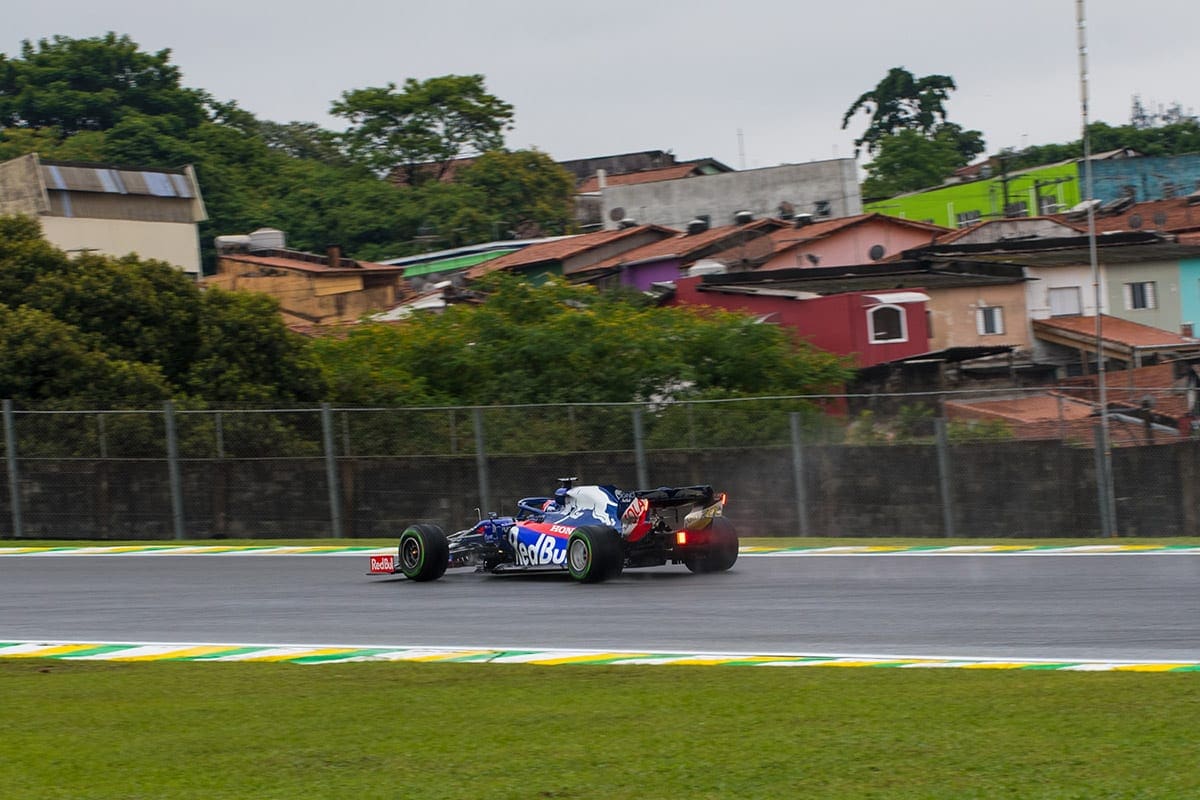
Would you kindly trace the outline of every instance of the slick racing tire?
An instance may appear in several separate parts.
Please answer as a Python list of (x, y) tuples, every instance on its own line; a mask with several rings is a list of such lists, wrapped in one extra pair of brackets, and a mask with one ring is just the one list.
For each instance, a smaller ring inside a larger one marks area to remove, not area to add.
[(436, 580), (444, 574), (447, 568), (449, 559), (449, 545), (445, 534), (439, 526), (431, 524), (414, 524), (405, 529), (400, 538), (398, 550), (398, 562), (401, 572), (410, 580), (421, 582)]
[(567, 562), (568, 570), (572, 578), (581, 583), (597, 583), (622, 574), (624, 563), (624, 556), (619, 533), (612, 528), (601, 526), (583, 526), (574, 530), (570, 536), (567, 546)]
[(702, 555), (686, 555), (683, 560), (688, 569), (695, 573), (707, 573), (728, 571), (738, 559), (739, 540), (732, 523), (722, 517), (717, 517), (712, 520), (711, 527), (713, 538), (708, 550)]

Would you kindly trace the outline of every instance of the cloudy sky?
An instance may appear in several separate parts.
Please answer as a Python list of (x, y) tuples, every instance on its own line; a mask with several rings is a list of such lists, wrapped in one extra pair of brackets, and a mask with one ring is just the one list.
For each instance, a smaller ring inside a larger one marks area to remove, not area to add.
[[(650, 149), (671, 150), (681, 159), (712, 157), (738, 169), (850, 156), (867, 119), (863, 115), (841, 130), (842, 114), (895, 65), (919, 74), (948, 74), (958, 83), (948, 106), (949, 120), (984, 133), (989, 150), (1078, 139), (1080, 124), (1076, 0), (857, 0), (760, 0), (751, 3), (728, 0), (511, 0), (487, 3), (476, 0), (351, 0), (233, 1), (59, 0), (53, 3), (10, 3), (3, 13), (0, 52), (16, 56), (24, 39), (98, 36), (110, 30), (130, 35), (145, 50), (170, 49), (188, 84), (268, 119), (311, 121), (337, 130), (342, 124), (328, 115), (329, 104), (345, 90), (447, 74), (484, 74), (490, 91), (515, 106), (515, 127), (507, 139), (510, 147), (537, 147), (559, 160)], [(1199, 2), (1195, 0), (1086, 0), (1091, 118), (1119, 125), (1128, 122), (1135, 93), (1151, 108), (1175, 103), (1200, 110)]]

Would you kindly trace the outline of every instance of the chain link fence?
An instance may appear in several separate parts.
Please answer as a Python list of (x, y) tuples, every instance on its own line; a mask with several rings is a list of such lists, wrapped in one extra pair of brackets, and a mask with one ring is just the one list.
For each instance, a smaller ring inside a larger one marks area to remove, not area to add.
[[(434, 521), (450, 529), (463, 528), (483, 512), (511, 513), (519, 497), (549, 493), (560, 475), (629, 488), (708, 483), (730, 496), (727, 512), (745, 536), (1083, 537), (1112, 532), (1125, 536), (1175, 536), (1200, 534), (1200, 443), (1185, 411), (1195, 399), (1171, 389), (1110, 389), (1107, 415), (1098, 415), (1088, 386), (1065, 386), (1047, 396), (1046, 390), (989, 394), (857, 395), (786, 397), (697, 402), (422, 408), (183, 409), (167, 404), (163, 409), (128, 411), (53, 411), (3, 408), (5, 460), (0, 498), (0, 537), (140, 540), (311, 537), (392, 537), (413, 521)], [(1105, 516), (1106, 498), (1116, 508), (1115, 520)]]

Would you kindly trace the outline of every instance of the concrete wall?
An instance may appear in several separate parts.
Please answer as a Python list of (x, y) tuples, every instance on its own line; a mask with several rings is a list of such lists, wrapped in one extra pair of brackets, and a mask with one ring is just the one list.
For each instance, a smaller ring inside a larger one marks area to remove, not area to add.
[[(1132, 264), (1109, 264), (1105, 268), (1108, 314), (1125, 320), (1174, 332), (1179, 332), (1182, 319), (1180, 304), (1180, 269), (1177, 262), (1148, 262)], [(1147, 309), (1131, 309), (1126, 307), (1125, 284), (1135, 282), (1154, 282), (1156, 307)]]
[[(959, 537), (1097, 536), (1094, 450), (1051, 442), (1012, 441), (950, 447), (949, 456), (952, 518)], [(865, 536), (939, 536), (943, 534), (936, 448), (932, 445), (804, 447), (802, 457), (812, 535)], [(80, 460), (27, 460), (20, 464), (26, 538), (162, 539), (171, 537), (171, 512), (166, 464), (155, 460), (112, 461)], [(330, 535), (330, 513), (322, 458), (182, 462), (186, 528), (190, 537), (313, 537)], [(395, 536), (409, 522), (427, 520), (454, 529), (472, 524), (479, 505), (475, 456), (338, 460), (347, 537)], [(728, 516), (745, 536), (797, 535), (799, 528), (790, 447), (650, 452), (647, 464), (652, 485), (710, 483), (729, 494)], [(1120, 529), (1124, 536), (1200, 535), (1200, 440), (1164, 445), (1116, 449), (1113, 457)], [(507, 513), (521, 496), (549, 493), (556, 475), (576, 475), (629, 487), (636, 484), (635, 456), (628, 451), (501, 457), (490, 458), (491, 509)], [(0, 471), (0, 535), (10, 535), (7, 478)]]
[[(939, 350), (951, 347), (972, 346), (1013, 345), (1021, 352), (1029, 352), (1032, 346), (1031, 333), (1025, 305), (1025, 283), (1015, 283), (1010, 285), (999, 285), (929, 290), (928, 309), (931, 317), (930, 350)], [(1005, 331), (1001, 334), (980, 334), (977, 319), (979, 307), (1001, 307)]]
[(699, 214), (709, 214), (713, 227), (733, 223), (736, 212), (749, 211), (757, 217), (778, 216), (780, 203), (790, 202), (798, 213), (812, 213), (818, 201), (829, 202), (831, 218), (862, 213), (855, 159), (837, 159), (809, 163), (733, 172), (668, 181), (609, 187), (602, 191), (603, 221), (607, 228), (615, 228), (618, 224), (612, 218), (612, 209), (623, 209), (623, 215), (641, 224), (658, 224), (682, 230)]
[(56, 247), (71, 252), (91, 251), (119, 257), (134, 252), (143, 259), (158, 259), (171, 264), (192, 275), (199, 275), (201, 266), (198, 230), (194, 223), (178, 223), (107, 219), (96, 219), (41, 216), (39, 220), (47, 240)]
[(33, 153), (0, 164), (0, 215), (20, 215), (35, 216), (49, 212), (49, 201), (46, 188), (41, 178), (37, 156)]

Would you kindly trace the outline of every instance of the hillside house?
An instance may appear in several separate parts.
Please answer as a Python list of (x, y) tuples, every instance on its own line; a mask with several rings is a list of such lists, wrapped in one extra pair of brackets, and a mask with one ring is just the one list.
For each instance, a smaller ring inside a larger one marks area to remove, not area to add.
[(28, 215), (38, 219), (47, 242), (69, 253), (97, 253), (119, 257), (133, 253), (142, 258), (162, 260), (197, 278), (201, 272), (198, 224), (208, 218), (194, 171), (190, 166), (174, 169), (130, 167), (45, 160), (35, 153), (0, 163), (0, 215)]
[(404, 268), (343, 258), (338, 247), (332, 245), (324, 256), (276, 247), (258, 247), (241, 251), (226, 249), (218, 253), (216, 273), (204, 279), (204, 285), (232, 291), (260, 292), (278, 299), (285, 324), (303, 326), (354, 323), (369, 314), (392, 308), (411, 294), (403, 278)]

